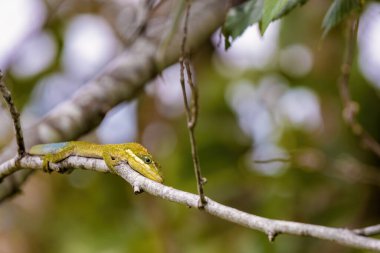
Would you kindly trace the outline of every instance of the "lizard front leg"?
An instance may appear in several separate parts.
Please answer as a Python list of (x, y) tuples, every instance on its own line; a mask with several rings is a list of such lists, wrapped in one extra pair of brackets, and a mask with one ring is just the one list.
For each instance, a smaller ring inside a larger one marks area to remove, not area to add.
[(118, 159), (110, 154), (109, 152), (103, 152), (102, 157), (103, 155), (103, 160), (104, 160), (107, 166), (112, 173), (116, 174), (115, 167), (119, 162), (119, 159)]
[[(117, 174), (116, 169), (115, 171), (115, 166), (117, 166), (121, 161), (122, 160), (115, 157), (113, 157), (110, 153), (106, 152), (103, 152), (103, 159), (105, 162), (107, 166), (112, 173)], [(139, 194), (143, 192), (143, 190), (137, 185), (133, 185), (133, 190), (135, 194)]]

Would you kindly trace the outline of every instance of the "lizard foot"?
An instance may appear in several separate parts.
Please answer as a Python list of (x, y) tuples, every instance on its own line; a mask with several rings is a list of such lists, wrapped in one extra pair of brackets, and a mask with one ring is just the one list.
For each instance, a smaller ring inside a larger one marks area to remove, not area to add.
[(51, 174), (50, 173), (54, 170), (50, 169), (50, 167), (49, 162), (47, 162), (45, 163), (44, 161), (43, 166), (43, 172)]

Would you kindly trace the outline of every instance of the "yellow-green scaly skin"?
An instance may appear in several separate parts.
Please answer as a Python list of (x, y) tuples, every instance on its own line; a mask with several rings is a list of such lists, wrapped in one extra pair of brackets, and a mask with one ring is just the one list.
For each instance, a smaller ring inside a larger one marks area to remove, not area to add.
[(49, 168), (49, 163), (55, 163), (63, 160), (70, 156), (78, 156), (92, 158), (98, 158), (103, 159), (110, 170), (114, 172), (116, 166), (122, 162), (128, 162), (131, 168), (148, 178), (157, 182), (162, 183), (163, 179), (159, 170), (159, 165), (153, 160), (152, 156), (145, 147), (137, 143), (111, 144), (107, 144), (103, 145), (80, 141), (73, 141), (69, 142), (55, 143), (37, 145), (32, 147), (29, 153), (33, 155), (43, 155), (43, 169), (48, 172)]

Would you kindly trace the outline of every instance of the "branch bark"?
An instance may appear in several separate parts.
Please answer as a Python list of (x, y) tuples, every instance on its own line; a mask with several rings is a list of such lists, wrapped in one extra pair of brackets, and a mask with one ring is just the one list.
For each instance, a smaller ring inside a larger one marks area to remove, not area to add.
[[(239, 210), (219, 203), (207, 197), (207, 203), (202, 210), (212, 215), (248, 228), (266, 233), (271, 241), (279, 234), (287, 234), (301, 236), (307, 236), (321, 239), (356, 248), (363, 249), (380, 251), (380, 240), (365, 237), (358, 234), (361, 230), (353, 230), (316, 225), (280, 220), (266, 218), (244, 212)], [(200, 200), (199, 195), (186, 192), (155, 182), (144, 177), (132, 169), (127, 164), (122, 164), (116, 168), (115, 172), (132, 186), (134, 191), (138, 192), (142, 190), (154, 196), (191, 207), (197, 208)], [(103, 160), (97, 159), (73, 156), (68, 158), (61, 162), (56, 164), (51, 164), (50, 168), (56, 171), (61, 171), (66, 169), (77, 168), (102, 172), (110, 172)], [(8, 172), (21, 169), (42, 170), (42, 161), (40, 157), (36, 156), (27, 156), (19, 160), (19, 167), (16, 166), (17, 157), (14, 158), (0, 165), (0, 178)]]
[(380, 234), (380, 224), (376, 225), (375, 225), (358, 229), (353, 230), (356, 234), (364, 236), (371, 236)]

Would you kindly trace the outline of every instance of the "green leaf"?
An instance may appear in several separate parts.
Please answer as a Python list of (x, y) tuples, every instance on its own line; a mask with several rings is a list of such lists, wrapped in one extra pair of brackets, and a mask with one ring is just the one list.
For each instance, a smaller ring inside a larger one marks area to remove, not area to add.
[(264, 2), (262, 19), (260, 23), (260, 28), (261, 34), (265, 34), (264, 33), (270, 23), (275, 20), (278, 19), (287, 14), (292, 10), (298, 6), (304, 5), (307, 1), (308, 0), (265, 0)]
[(362, 6), (361, 0), (335, 0), (331, 5), (326, 14), (323, 20), (322, 27), (324, 29), (323, 36), (324, 36), (335, 26), (344, 20), (352, 11), (357, 10), (361, 10)]
[(230, 46), (231, 40), (235, 39), (243, 33), (247, 27), (251, 25), (260, 21), (262, 14), (263, 0), (250, 0), (232, 9), (228, 12), (226, 20), (223, 26), (222, 31), (226, 41), (225, 46), (227, 50)]
[(278, 13), (274, 18), (274, 20), (282, 17), (289, 13), (291, 11), (298, 6), (301, 6), (305, 4), (308, 0), (287, 0), (285, 5), (283, 5), (283, 6)]

